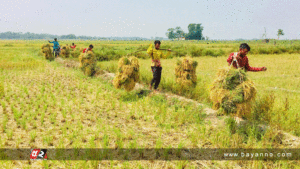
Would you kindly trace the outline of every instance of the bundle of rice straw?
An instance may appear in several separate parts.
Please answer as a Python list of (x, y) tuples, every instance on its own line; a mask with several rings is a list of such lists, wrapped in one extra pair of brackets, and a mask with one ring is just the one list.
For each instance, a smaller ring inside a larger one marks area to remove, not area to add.
[(256, 89), (254, 84), (251, 80), (247, 78), (246, 72), (242, 69), (236, 69), (231, 66), (219, 70), (217, 73), (217, 77), (213, 83), (213, 85), (210, 91), (210, 98), (213, 102), (213, 109), (218, 110), (216, 109), (222, 108), (224, 113), (228, 114), (232, 113), (239, 117), (249, 118), (251, 114), (251, 107), (252, 103), (255, 99), (256, 93)]
[(81, 54), (85, 48), (80, 48), (79, 51)]
[(188, 89), (191, 87), (195, 87), (197, 83), (196, 68), (198, 64), (198, 62), (193, 60), (190, 56), (187, 56), (182, 59), (177, 61), (177, 65), (175, 68), (176, 83), (180, 85), (182, 89)]
[(93, 52), (91, 51), (86, 52), (88, 53), (81, 53), (79, 57), (80, 65), (81, 70), (83, 71), (85, 75), (89, 76), (93, 76), (96, 72), (96, 67), (97, 61), (95, 56)]
[(79, 56), (82, 52), (81, 52), (78, 50), (74, 49), (74, 50), (70, 52), (71, 56), (74, 58), (78, 58)]
[(70, 52), (70, 48), (66, 45), (67, 46), (63, 46), (61, 52), (61, 56), (65, 58), (69, 58)]
[(139, 62), (137, 58), (133, 56), (132, 56), (128, 58), (127, 57), (123, 57), (119, 60), (118, 65), (118, 70), (117, 74), (114, 79), (113, 82), (114, 87), (118, 89), (122, 87), (122, 85), (124, 86), (125, 90), (129, 92), (130, 91), (134, 89), (135, 85), (139, 80)]
[(41, 48), (42, 50), (42, 54), (43, 52), (45, 56), (45, 60), (46, 59), (50, 61), (54, 60), (54, 55), (53, 57), (52, 50), (50, 44), (43, 44)]

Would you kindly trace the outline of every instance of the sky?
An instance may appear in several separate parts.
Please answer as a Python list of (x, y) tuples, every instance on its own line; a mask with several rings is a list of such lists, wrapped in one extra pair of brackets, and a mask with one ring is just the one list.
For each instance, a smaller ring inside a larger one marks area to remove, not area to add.
[(299, 8), (300, 4), (300, 0), (241, 0), (237, 1), (229, 0), (155, 0), (148, 1), (132, 0), (68, 0), (0, 0), (0, 32), (7, 32), (5, 31), (17, 32), (46, 33), (59, 35), (74, 34), (77, 36), (84, 35), (88, 36), (111, 37), (128, 37), (132, 36), (149, 38), (154, 37), (166, 37), (167, 29), (179, 26), (186, 32), (189, 23), (201, 23), (204, 28), (203, 35), (212, 39), (218, 40), (247, 39), (260, 39), (266, 30), (267, 38), (277, 38), (277, 30), (282, 29), (285, 35), (280, 37), (280, 39), (295, 39), (300, 38), (300, 12)]

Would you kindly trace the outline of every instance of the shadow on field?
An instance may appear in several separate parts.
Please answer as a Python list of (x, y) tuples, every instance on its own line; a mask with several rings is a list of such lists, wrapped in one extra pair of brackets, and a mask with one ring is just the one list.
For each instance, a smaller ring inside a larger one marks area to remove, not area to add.
[(139, 90), (131, 92), (127, 92), (121, 95), (120, 99), (123, 101), (131, 102), (136, 101), (137, 101), (142, 98), (148, 96), (151, 92), (150, 90), (142, 89), (143, 90)]

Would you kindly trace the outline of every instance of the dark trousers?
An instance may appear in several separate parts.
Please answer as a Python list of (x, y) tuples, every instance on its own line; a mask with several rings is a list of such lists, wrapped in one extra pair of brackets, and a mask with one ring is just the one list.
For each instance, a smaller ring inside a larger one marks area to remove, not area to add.
[(151, 85), (152, 87), (155, 82), (154, 89), (157, 89), (159, 84), (161, 80), (161, 77), (162, 67), (151, 66), (152, 72), (153, 74), (153, 78), (151, 82)]
[[(58, 49), (53, 49), (53, 54), (56, 58), (57, 56), (58, 54), (59, 55), (60, 50)], [(57, 55), (55, 54), (57, 53)]]

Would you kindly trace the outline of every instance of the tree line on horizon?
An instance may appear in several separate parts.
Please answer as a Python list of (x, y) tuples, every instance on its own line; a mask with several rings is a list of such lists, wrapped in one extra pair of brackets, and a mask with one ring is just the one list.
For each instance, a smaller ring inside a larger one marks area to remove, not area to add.
[(77, 36), (73, 34), (63, 35), (57, 35), (47, 34), (45, 33), (39, 34), (27, 32), (28, 33), (17, 32), (13, 32), (7, 31), (9, 32), (4, 32), (0, 33), (0, 39), (52, 39), (56, 38), (59, 39), (63, 39), (67, 40), (70, 39), (75, 40), (73, 39), (91, 40), (116, 40), (114, 39), (121, 40), (148, 40), (150, 39), (138, 37), (109, 37), (83, 36)]

